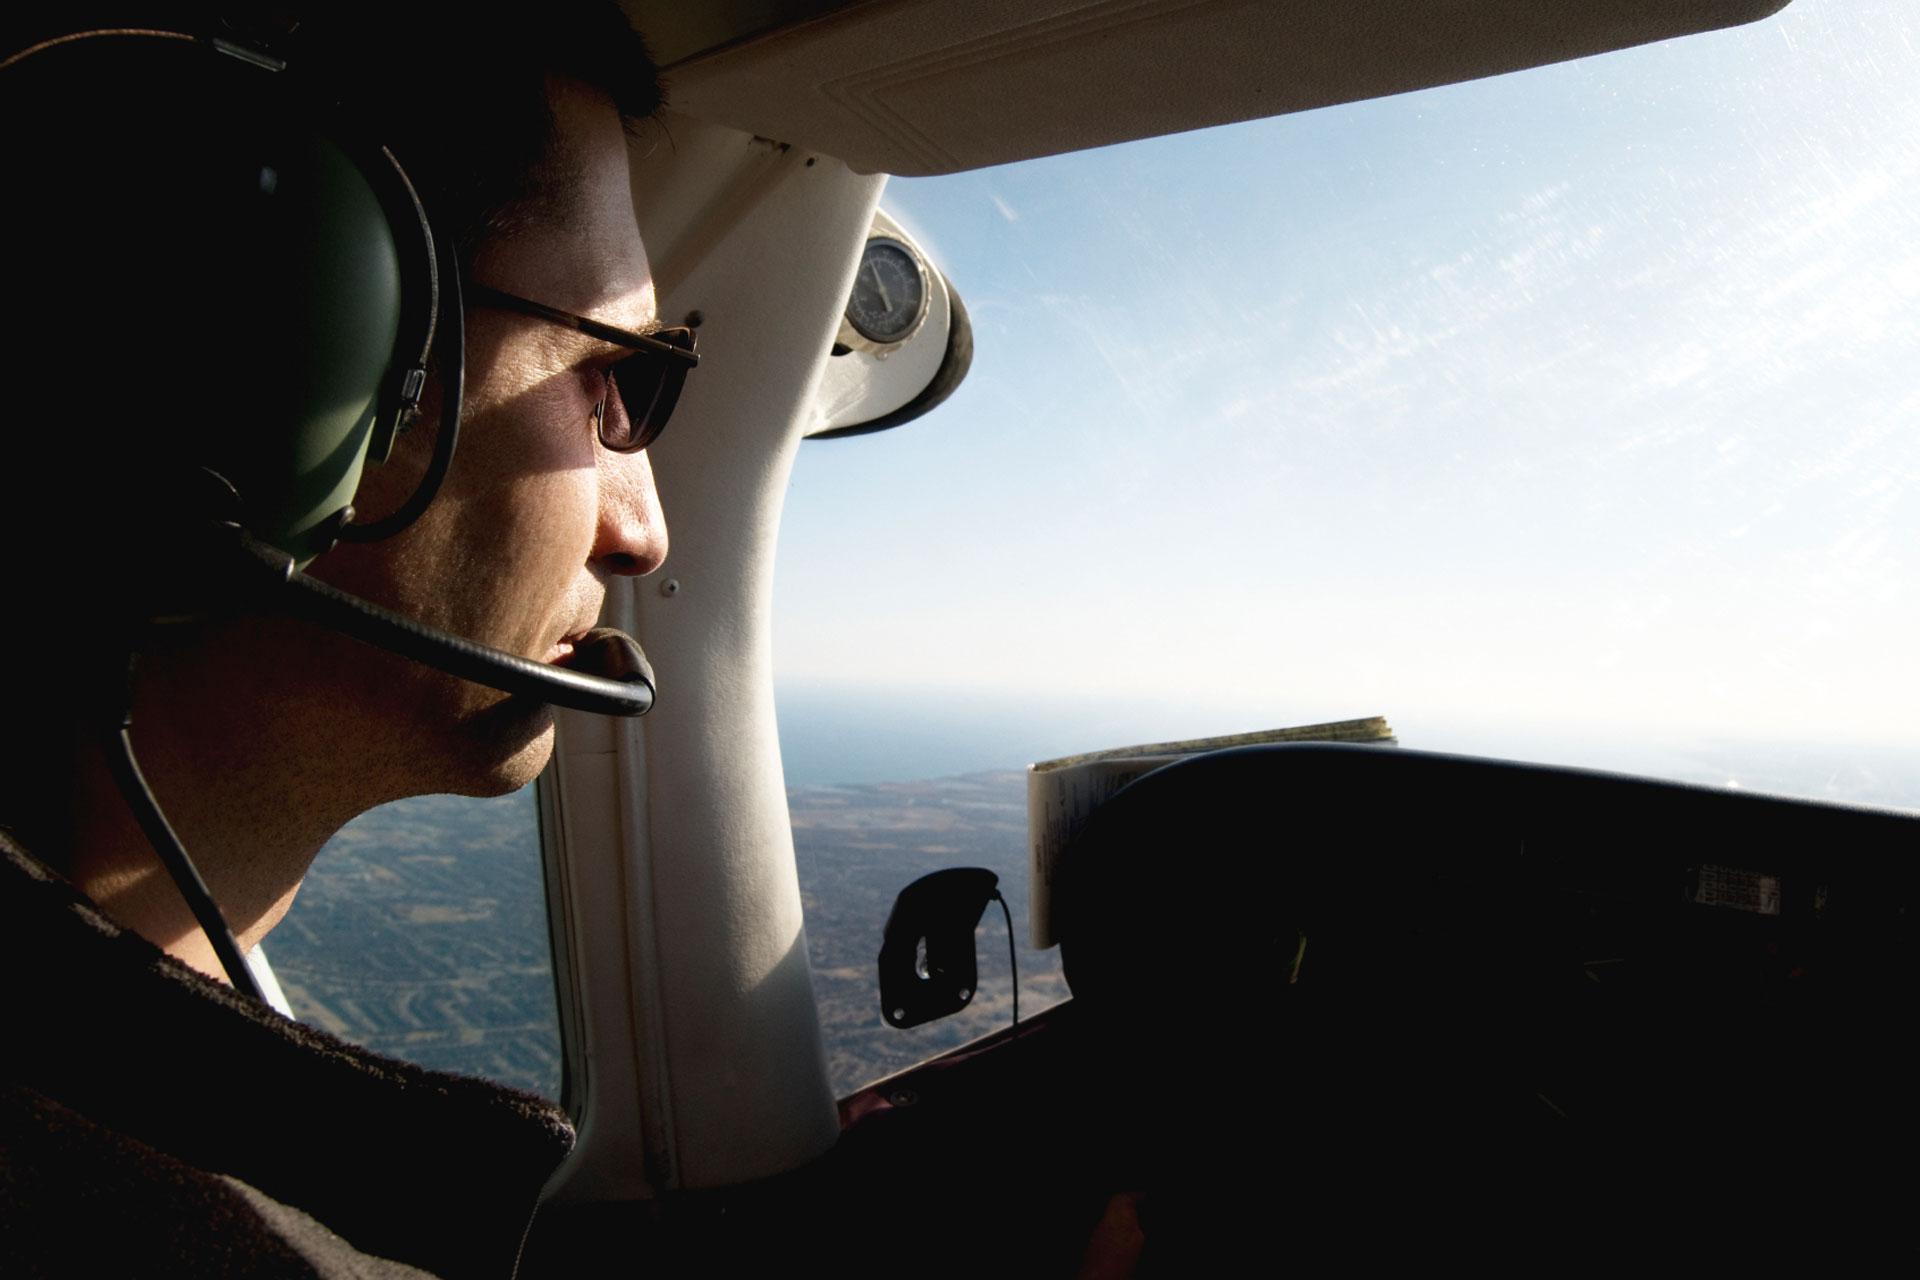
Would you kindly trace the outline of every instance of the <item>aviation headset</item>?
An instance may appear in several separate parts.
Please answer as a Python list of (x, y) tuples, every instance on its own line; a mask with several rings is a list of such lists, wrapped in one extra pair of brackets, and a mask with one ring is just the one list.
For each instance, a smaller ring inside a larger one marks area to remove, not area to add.
[[(611, 715), (643, 715), (653, 704), (653, 673), (631, 637), (604, 627), (578, 646), (573, 670), (548, 666), (426, 626), (306, 575), (304, 565), (338, 541), (382, 540), (411, 525), (435, 497), (457, 444), (464, 361), (459, 261), (433, 227), (398, 158), (271, 43), (150, 30), (106, 30), (58, 36), (0, 60), (4, 169), (16, 284), (26, 278), (27, 324), (128, 333), (106, 357), (109, 403), (98, 410), (132, 422), (104, 447), (109, 495), (132, 508), (143, 564), (121, 603), (127, 664), (153, 623), (235, 608), (290, 614), (469, 681), (551, 704)], [(147, 788), (132, 755), (125, 684), (116, 692), (109, 758), (129, 803), (240, 990), (260, 994), (211, 898)], [(370, 522), (356, 520), (351, 503), (365, 467), (386, 464), (395, 439), (419, 417), (431, 361), (441, 389), (438, 435), (424, 475), (401, 507)]]

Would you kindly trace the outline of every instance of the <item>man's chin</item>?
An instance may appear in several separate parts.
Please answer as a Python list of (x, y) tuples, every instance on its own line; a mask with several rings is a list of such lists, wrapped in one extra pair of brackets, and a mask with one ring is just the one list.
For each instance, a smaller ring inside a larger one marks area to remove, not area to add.
[(539, 701), (513, 696), (496, 702), (463, 721), (461, 738), (473, 755), (462, 763), (460, 794), (495, 797), (521, 789), (536, 778), (551, 757), (555, 736), (553, 708)]

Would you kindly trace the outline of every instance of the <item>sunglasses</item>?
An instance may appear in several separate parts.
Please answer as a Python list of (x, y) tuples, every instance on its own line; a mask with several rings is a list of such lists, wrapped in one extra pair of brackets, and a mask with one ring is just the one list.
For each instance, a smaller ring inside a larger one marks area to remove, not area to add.
[(699, 363), (694, 332), (685, 327), (663, 329), (649, 335), (621, 329), (483, 285), (469, 284), (464, 291), (468, 301), (545, 320), (632, 350), (634, 354), (622, 358), (607, 368), (607, 389), (592, 412), (598, 438), (606, 449), (624, 453), (645, 449), (659, 437), (678, 400), (688, 372)]

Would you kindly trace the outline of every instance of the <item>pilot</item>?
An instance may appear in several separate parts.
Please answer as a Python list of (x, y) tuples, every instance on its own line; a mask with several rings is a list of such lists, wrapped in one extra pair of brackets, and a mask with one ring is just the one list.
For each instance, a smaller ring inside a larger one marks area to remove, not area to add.
[[(173, 830), (242, 952), (258, 944), (287, 910), (316, 851), (349, 819), (382, 802), (423, 793), (503, 794), (532, 780), (552, 751), (553, 712), (537, 691), (450, 675), (444, 651), (424, 662), (299, 616), (200, 562), (191, 513), (226, 502), (249, 525), (248, 494), (195, 491), (194, 469), (173, 467), (201, 420), (279, 395), (253, 353), (263, 319), (230, 312), (235, 276), (282, 301), (300, 264), (267, 263), (166, 211), (196, 173), (180, 100), (214, 99), (211, 128), (244, 128), (257, 107), (200, 78), (144, 84), (61, 46), (79, 72), (31, 57), (0, 69), (7, 138), (9, 305), (10, 462), (0, 523), (0, 579), (10, 615), (0, 647), (0, 695), (14, 758), (0, 780), (0, 930), (10, 971), (0, 1132), (0, 1273), (509, 1276), (537, 1194), (572, 1142), (565, 1115), (540, 1099), (382, 1059), (290, 1021), (230, 987), (218, 944), (156, 852), (155, 813)], [(231, 56), (326, 86), (343, 122), (392, 152), (445, 250), (425, 381), (385, 464), (369, 459), (351, 508), (321, 533), (401, 515), (444, 457), (448, 404), (459, 391), (458, 442), (432, 500), (393, 536), (335, 545), (314, 559), (246, 534), (280, 580), (312, 581), (367, 617), (400, 615), (445, 636), (554, 670), (580, 665), (610, 582), (656, 569), (667, 554), (667, 530), (645, 447), (673, 395), (622, 383), (661, 317), (629, 190), (628, 129), (657, 109), (661, 95), (644, 46), (614, 4), (542, 4), (537, 27), (474, 6), (414, 7), (258, 27), (204, 20)], [(141, 809), (100, 725), (126, 718), (152, 812)], [(87, 143), (43, 139), (88, 113), (111, 118), (97, 163)], [(250, 449), (280, 428), (271, 406), (245, 416)], [(463, 378), (449, 386), (447, 325), (464, 337)], [(107, 105), (47, 100), (47, 82), (99, 96)], [(464, 314), (446, 309), (456, 266), (466, 291)], [(187, 242), (156, 245), (154, 225)], [(262, 191), (285, 176), (261, 167)]]

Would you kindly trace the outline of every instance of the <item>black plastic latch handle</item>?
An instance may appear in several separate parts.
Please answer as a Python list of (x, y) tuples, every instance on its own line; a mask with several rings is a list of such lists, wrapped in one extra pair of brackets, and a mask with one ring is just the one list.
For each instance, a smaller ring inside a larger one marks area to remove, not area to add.
[(971, 1001), (978, 981), (974, 933), (987, 904), (997, 896), (998, 875), (983, 867), (948, 868), (922, 877), (900, 891), (885, 927), (878, 965), (883, 1016), (895, 1028), (909, 1028), (956, 1013)]

